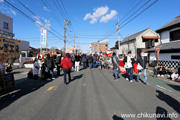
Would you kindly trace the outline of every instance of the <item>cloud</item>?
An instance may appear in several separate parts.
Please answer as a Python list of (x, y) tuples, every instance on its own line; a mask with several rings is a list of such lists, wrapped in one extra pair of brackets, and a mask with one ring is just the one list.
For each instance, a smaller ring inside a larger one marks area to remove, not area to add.
[[(11, 8), (3, 6), (0, 6), (0, 9), (1, 13), (11, 15), (9, 16), (13, 15), (16, 16), (16, 11), (15, 11)], [(5, 0), (0, 0), (0, 2), (3, 2)]]
[[(46, 19), (43, 17), (38, 16), (34, 16), (32, 17), (36, 19), (36, 20), (35, 24), (39, 27), (43, 27), (42, 26), (47, 29), (50, 30), (51, 28), (50, 20)], [(42, 21), (43, 21), (43, 22), (42, 23)]]
[(42, 27), (43, 26), (41, 22), (40, 21), (36, 21), (35, 23), (38, 27)]
[(109, 42), (106, 38), (105, 40), (98, 42), (101, 43), (109, 43)]
[(33, 18), (37, 19), (35, 20), (40, 20), (40, 17), (38, 16), (33, 16)]
[(11, 13), (16, 16), (16, 12), (15, 11), (11, 9)]
[(0, 2), (4, 2), (4, 0), (0, 0)]
[(44, 12), (45, 11), (51, 12), (50, 8), (49, 10), (45, 5), (43, 8)]
[(110, 14), (107, 14), (100, 19), (101, 24), (102, 23), (105, 23), (114, 18), (118, 13), (116, 10), (111, 10)]
[(93, 14), (87, 13), (84, 18), (83, 20), (86, 20), (91, 19), (90, 23), (92, 24), (96, 23), (98, 19), (107, 13), (109, 9), (109, 7), (105, 6), (103, 6), (96, 9), (93, 9), (94, 13), (93, 11)]

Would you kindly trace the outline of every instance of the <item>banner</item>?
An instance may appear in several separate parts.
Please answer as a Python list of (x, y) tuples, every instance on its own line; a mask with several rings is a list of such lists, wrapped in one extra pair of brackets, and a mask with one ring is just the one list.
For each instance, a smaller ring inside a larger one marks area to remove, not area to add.
[(42, 43), (42, 47), (47, 47), (47, 30), (45, 29), (43, 29), (43, 33), (42, 37), (43, 35)]

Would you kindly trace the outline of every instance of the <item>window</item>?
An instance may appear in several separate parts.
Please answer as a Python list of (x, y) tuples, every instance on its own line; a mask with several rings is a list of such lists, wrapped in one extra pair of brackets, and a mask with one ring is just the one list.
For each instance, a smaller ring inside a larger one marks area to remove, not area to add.
[(146, 49), (147, 49), (151, 48), (155, 46), (155, 40), (153, 39), (148, 39), (145, 41), (145, 45)]
[(180, 55), (173, 55), (172, 54), (171, 59), (175, 59), (180, 60)]
[(8, 29), (8, 23), (4, 22), (3, 26), (4, 24), (3, 28), (5, 29)]
[(170, 41), (173, 41), (180, 40), (180, 29), (175, 31), (170, 32)]

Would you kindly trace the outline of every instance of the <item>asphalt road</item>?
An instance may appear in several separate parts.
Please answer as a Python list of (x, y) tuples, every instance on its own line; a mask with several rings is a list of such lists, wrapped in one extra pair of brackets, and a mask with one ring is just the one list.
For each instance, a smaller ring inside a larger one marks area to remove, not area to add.
[[(73, 81), (67, 86), (63, 84), (63, 78), (62, 76), (50, 82), (44, 81), (37, 81), (29, 80), (25, 79), (27, 71), (24, 70), (16, 75), (17, 80), (23, 78), (17, 85), (17, 89), (13, 92), (10, 93), (3, 96), (0, 101), (0, 120), (115, 120), (148, 119), (150, 116), (152, 120), (156, 120), (158, 118), (153, 117), (152, 114), (161, 115), (166, 115), (171, 114), (166, 118), (167, 120), (174, 119), (180, 120), (180, 85), (178, 84), (165, 81), (161, 81), (154, 78), (148, 77), (148, 84), (144, 85), (141, 81), (137, 82), (134, 81), (131, 83), (125, 80), (123, 76), (116, 81), (115, 82), (112, 75), (113, 71), (111, 70), (86, 69), (79, 72), (72, 72)], [(122, 116), (126, 114), (131, 115), (131, 118), (125, 117)]]

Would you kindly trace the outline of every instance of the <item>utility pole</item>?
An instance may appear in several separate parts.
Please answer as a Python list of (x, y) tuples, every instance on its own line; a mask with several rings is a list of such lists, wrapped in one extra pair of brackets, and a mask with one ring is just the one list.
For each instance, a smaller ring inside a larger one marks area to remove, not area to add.
[(118, 33), (118, 48), (120, 51), (120, 30), (119, 25), (120, 27), (119, 18), (118, 21), (117, 27)]
[(66, 21), (66, 19), (64, 19), (64, 49), (66, 53), (66, 25), (68, 25), (72, 22), (70, 21)]
[(75, 48), (75, 34), (73, 34), (74, 42), (74, 50)]
[(98, 48), (97, 52), (98, 54), (100, 50), (99, 49), (99, 34), (98, 37)]
[(41, 27), (40, 34), (40, 55), (42, 52), (42, 38), (43, 32), (42, 34), (42, 29)]
[(64, 19), (64, 50), (66, 54), (66, 19)]

